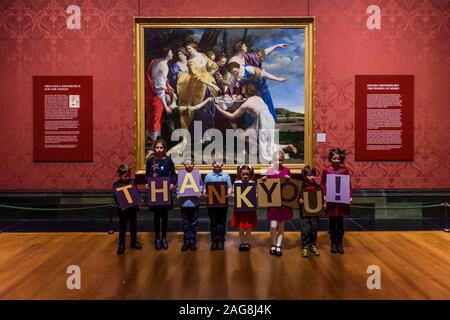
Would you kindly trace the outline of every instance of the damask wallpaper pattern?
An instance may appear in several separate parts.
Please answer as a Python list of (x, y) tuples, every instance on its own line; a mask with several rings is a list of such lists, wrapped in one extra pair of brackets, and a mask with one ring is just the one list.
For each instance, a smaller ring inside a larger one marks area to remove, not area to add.
[[(327, 133), (327, 141), (316, 145), (315, 164), (320, 168), (326, 164), (327, 150), (335, 145), (347, 149), (347, 164), (353, 175), (354, 188), (388, 189), (395, 188), (450, 188), (450, 134), (447, 107), (450, 100), (450, 2), (445, 0), (309, 0), (289, 0), (285, 1), (251, 0), (245, 2), (233, 0), (220, 3), (205, 0), (77, 1), (47, 0), (9, 1), (0, 1), (0, 139), (1, 157), (0, 164), (0, 190), (86, 190), (109, 189), (118, 164), (124, 162), (134, 166), (134, 140), (135, 124), (134, 103), (133, 16), (316, 16), (316, 47), (315, 132)], [(90, 163), (33, 163), (32, 75), (92, 75), (94, 80), (94, 161)], [(411, 162), (354, 162), (354, 74), (415, 74), (415, 160)], [(380, 6), (382, 15), (381, 30), (369, 30), (366, 26), (366, 9), (371, 3)], [(66, 26), (66, 8), (72, 4), (79, 5), (82, 14), (80, 30), (69, 30)]]

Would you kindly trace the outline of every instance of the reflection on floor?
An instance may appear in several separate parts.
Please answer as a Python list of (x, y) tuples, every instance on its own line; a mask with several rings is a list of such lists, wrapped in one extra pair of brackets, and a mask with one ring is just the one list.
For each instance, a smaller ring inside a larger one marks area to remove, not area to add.
[[(112, 222), (108, 219), (98, 219), (80, 220), (74, 219), (60, 220), (36, 220), (38, 219), (28, 220), (0, 221), (0, 232), (106, 232), (118, 230), (118, 221), (115, 216)], [(348, 231), (411, 231), (442, 230), (444, 226), (444, 219), (438, 219), (365, 219), (347, 218), (345, 221), (345, 229)], [(141, 232), (149, 232), (153, 231), (153, 221), (150, 215), (146, 216), (142, 215), (138, 220), (138, 227)], [(168, 228), (170, 232), (182, 231), (182, 221), (179, 217), (170, 219)], [(286, 231), (300, 231), (300, 220), (297, 218), (286, 223), (285, 228)], [(269, 231), (269, 222), (266, 220), (258, 220), (258, 226), (254, 231)], [(209, 219), (204, 217), (200, 219), (200, 225), (199, 230), (204, 231), (209, 230)], [(323, 217), (320, 221), (319, 230), (324, 231), (328, 230), (328, 219)], [(229, 231), (237, 231), (237, 229), (229, 228)]]
[[(344, 241), (346, 254), (331, 254), (328, 236), (324, 231), (319, 234), (318, 245), (321, 256), (301, 258), (298, 232), (286, 233), (282, 257), (270, 256), (268, 233), (257, 233), (252, 236), (252, 249), (248, 252), (238, 252), (239, 239), (237, 233), (228, 233), (225, 251), (209, 251), (209, 233), (200, 233), (197, 251), (180, 252), (182, 233), (169, 233), (169, 251), (155, 251), (152, 245), (153, 237), (148, 233), (138, 234), (144, 247), (141, 251), (127, 248), (124, 255), (116, 256), (117, 234), (93, 233), (0, 233), (0, 299), (328, 299), (450, 299), (450, 234), (439, 231), (417, 232), (363, 232), (347, 232)], [(68, 276), (67, 267), (71, 265), (79, 266), (81, 273), (81, 290), (69, 290), (66, 284)], [(379, 266), (381, 274), (381, 289), (369, 289), (367, 283), (370, 276), (367, 272), (368, 266)]]

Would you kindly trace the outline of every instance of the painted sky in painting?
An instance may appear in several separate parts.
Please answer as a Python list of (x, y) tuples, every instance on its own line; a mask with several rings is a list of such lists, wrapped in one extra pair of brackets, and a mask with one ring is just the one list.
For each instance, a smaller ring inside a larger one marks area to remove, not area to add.
[[(276, 76), (281, 76), (289, 79), (284, 83), (268, 80), (269, 89), (276, 108), (285, 108), (291, 111), (304, 113), (304, 34), (304, 29), (290, 28), (276, 28), (274, 29), (248, 29), (247, 38), (251, 42), (252, 49), (267, 48), (279, 43), (285, 43), (289, 47), (285, 49), (278, 49), (267, 56), (263, 64), (263, 69)], [(230, 39), (239, 39), (244, 33), (244, 29), (228, 29)], [(195, 29), (194, 34), (200, 39), (204, 29)]]

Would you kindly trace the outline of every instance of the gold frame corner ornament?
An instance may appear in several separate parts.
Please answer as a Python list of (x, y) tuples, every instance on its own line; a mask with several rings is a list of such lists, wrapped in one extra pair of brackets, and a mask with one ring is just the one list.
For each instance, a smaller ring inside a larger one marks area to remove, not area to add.
[[(304, 110), (305, 114), (304, 127), (304, 164), (285, 164), (294, 173), (300, 173), (303, 167), (314, 163), (314, 112), (315, 80), (315, 17), (259, 17), (255, 18), (243, 17), (197, 17), (193, 18), (153, 17), (134, 17), (134, 24), (133, 28), (134, 34), (133, 40), (134, 44), (134, 78), (135, 124), (135, 168), (136, 174), (144, 174), (146, 164), (145, 155), (145, 101), (144, 40), (144, 29), (149, 28), (262, 28), (301, 28), (305, 29), (304, 82)], [(236, 173), (236, 164), (224, 164), (224, 171), (230, 173)], [(210, 165), (197, 165), (202, 174), (211, 171)], [(258, 164), (254, 165), (256, 171), (265, 169), (269, 165)]]

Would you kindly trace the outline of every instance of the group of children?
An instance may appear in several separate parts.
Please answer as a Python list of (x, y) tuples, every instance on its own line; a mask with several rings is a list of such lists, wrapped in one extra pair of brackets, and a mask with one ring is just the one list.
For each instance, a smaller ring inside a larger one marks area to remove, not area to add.
[[(320, 185), (317, 180), (318, 177), (316, 167), (305, 166), (302, 171), (302, 191), (321, 189), (326, 193), (326, 174), (343, 174), (350, 175), (348, 169), (344, 167), (345, 151), (335, 147), (329, 153), (328, 158), (330, 165), (323, 170)], [(199, 196), (183, 197), (177, 197), (180, 201), (180, 210), (183, 223), (184, 236), (181, 251), (196, 250), (197, 244), (197, 233), (199, 226)], [(170, 190), (179, 190), (176, 185), (177, 178), (174, 164), (171, 159), (166, 153), (167, 148), (164, 140), (160, 138), (155, 141), (152, 156), (147, 159), (146, 177), (170, 177)], [(331, 252), (343, 254), (344, 216), (350, 215), (350, 205), (339, 203), (326, 203), (324, 198), (324, 209), (329, 218), (329, 232), (331, 243)], [(270, 223), (270, 255), (282, 256), (282, 244), (285, 222), (293, 218), (293, 210), (289, 207), (267, 207), (267, 218)], [(251, 247), (250, 240), (251, 231), (257, 226), (257, 211), (254, 209), (245, 211), (233, 211), (231, 218), (231, 226), (239, 229), (240, 244), (239, 251), (249, 251)], [(315, 216), (302, 217), (302, 210), (303, 200), (301, 196), (298, 201), (300, 206), (302, 256), (307, 257), (309, 253), (318, 257), (319, 253), (316, 245), (319, 217)], [(227, 214), (228, 208), (226, 207), (208, 208), (208, 213), (210, 220), (211, 244), (211, 250), (223, 250), (225, 241)], [(137, 240), (136, 219), (138, 206), (133, 206), (124, 210), (118, 209), (119, 219), (119, 245), (117, 253), (122, 254), (125, 249), (125, 234), (128, 220), (130, 225), (131, 243), (131, 248), (142, 249), (141, 245)], [(167, 233), (168, 219), (168, 213), (173, 206), (152, 206), (148, 209), (154, 213), (154, 226), (155, 240), (154, 245), (156, 250), (168, 249)], [(271, 166), (262, 178), (263, 182), (266, 178), (283, 178), (287, 180), (291, 178), (290, 169), (284, 166), (285, 154), (279, 150), (274, 156)], [(222, 170), (223, 164), (216, 160), (212, 164), (213, 170), (206, 175), (204, 183), (221, 182), (226, 182), (226, 198), (233, 196), (233, 190), (230, 176)], [(236, 182), (253, 182), (254, 171), (251, 165), (243, 164), (238, 167), (237, 172)], [(130, 169), (122, 164), (118, 169), (119, 179), (114, 185), (125, 182), (134, 183), (130, 176)], [(195, 167), (193, 159), (186, 159), (184, 163), (185, 170), (190, 173)], [(207, 197), (204, 191), (202, 180), (199, 188), (203, 196)]]

